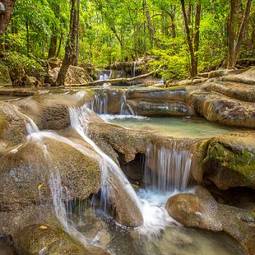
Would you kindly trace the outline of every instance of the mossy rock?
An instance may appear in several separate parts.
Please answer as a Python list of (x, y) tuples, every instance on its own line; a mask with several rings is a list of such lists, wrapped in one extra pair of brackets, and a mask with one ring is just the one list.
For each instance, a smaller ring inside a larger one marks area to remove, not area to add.
[(61, 255), (59, 254), (68, 255), (107, 255), (108, 253), (100, 248), (93, 247), (91, 246), (85, 247), (73, 239), (67, 234), (62, 230), (53, 226), (45, 225), (33, 225), (24, 229), (17, 235), (16, 240), (18, 250), (22, 254), (36, 255), (38, 254)]
[(200, 144), (200, 149), (199, 160), (202, 167), (202, 174), (204, 179), (208, 179), (212, 181), (218, 188), (223, 189), (227, 189), (233, 187), (246, 187), (255, 188), (255, 134), (252, 132), (248, 133), (243, 133), (223, 136), (211, 139), (204, 143)]

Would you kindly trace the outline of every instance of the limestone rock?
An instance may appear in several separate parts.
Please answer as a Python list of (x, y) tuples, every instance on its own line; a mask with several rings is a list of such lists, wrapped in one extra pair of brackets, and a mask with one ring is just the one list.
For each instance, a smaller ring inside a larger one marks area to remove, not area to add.
[(244, 133), (229, 134), (203, 141), (197, 144), (195, 151), (196, 151), (192, 168), (192, 174), (194, 178), (198, 183), (202, 183), (206, 179), (212, 181), (219, 189), (227, 189), (233, 187), (248, 187), (255, 188), (255, 145), (254, 140), (255, 136), (254, 132), (242, 132)]
[[(89, 75), (82, 67), (74, 66), (70, 66), (67, 73), (65, 81), (65, 84), (62, 84), (68, 86), (80, 84), (85, 84), (90, 81), (91, 81), (91, 77)], [(49, 74), (53, 81), (56, 81), (60, 68), (61, 67), (55, 67), (49, 71)]]
[(79, 255), (109, 255), (109, 253), (99, 248), (88, 245), (86, 247), (80, 244), (75, 241), (64, 232), (60, 229), (53, 226), (45, 225), (32, 225), (25, 228), (17, 234), (16, 239), (17, 246), (19, 251), (23, 254), (42, 254), (61, 255), (59, 254), (72, 255), (76, 254)]
[(185, 226), (217, 231), (224, 231), (237, 240), (243, 247), (249, 255), (253, 255), (255, 252), (255, 217), (254, 212), (230, 206), (217, 203), (208, 191), (200, 187), (196, 189), (194, 194), (179, 194), (172, 197), (168, 200), (166, 207), (170, 215)]

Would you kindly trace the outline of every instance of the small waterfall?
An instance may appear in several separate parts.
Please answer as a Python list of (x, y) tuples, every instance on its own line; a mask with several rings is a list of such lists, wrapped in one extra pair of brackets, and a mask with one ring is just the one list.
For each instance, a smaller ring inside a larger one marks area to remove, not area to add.
[(90, 105), (90, 109), (99, 114), (107, 114), (108, 112), (108, 96), (107, 91), (100, 91), (99, 93), (95, 94), (93, 99)]
[(99, 80), (102, 81), (106, 81), (110, 79), (111, 79), (112, 75), (112, 70), (104, 70), (104, 72), (103, 70), (99, 76)]
[(60, 171), (58, 166), (59, 162), (54, 162), (51, 158), (46, 145), (42, 141), (43, 138), (51, 139), (60, 142), (64, 143), (74, 148), (79, 151), (84, 155), (92, 157), (92, 154), (90, 150), (83, 146), (75, 143), (69, 139), (59, 135), (53, 132), (47, 131), (39, 131), (38, 133), (34, 132), (29, 135), (28, 138), (38, 143), (41, 147), (44, 153), (44, 157), (49, 165), (50, 172), (49, 173), (49, 179), (48, 181), (52, 197), (54, 211), (57, 218), (66, 233), (67, 233), (73, 238), (78, 241), (85, 246), (87, 246), (92, 242), (86, 238), (83, 234), (76, 229), (75, 225), (68, 217), (68, 212), (65, 204), (63, 203), (67, 200), (68, 193), (65, 187), (62, 186)]
[(118, 181), (129, 196), (130, 198), (136, 205), (142, 215), (140, 201), (135, 192), (132, 186), (129, 182), (124, 174), (117, 164), (97, 146), (87, 135), (87, 127), (88, 119), (90, 114), (90, 110), (85, 106), (78, 108), (70, 108), (69, 111), (70, 113), (71, 125), (82, 138), (89, 144), (101, 158), (101, 193), (101, 197), (102, 207), (106, 209), (108, 198), (108, 191), (110, 187), (108, 182), (109, 174), (113, 175)]
[(120, 111), (120, 115), (134, 115), (132, 116), (136, 115), (134, 111), (131, 106), (127, 103), (126, 94), (126, 92), (124, 92), (121, 98), (121, 104)]
[(161, 147), (159, 149), (157, 145), (150, 145), (147, 150), (146, 157), (145, 170), (144, 181), (147, 189), (151, 189), (156, 191), (165, 192), (182, 191), (186, 189), (189, 181), (191, 165), (192, 160), (192, 156), (191, 152), (187, 148), (185, 142), (177, 141), (172, 141), (171, 148)]
[(133, 66), (133, 77), (137, 76), (136, 75), (136, 61), (134, 61)]

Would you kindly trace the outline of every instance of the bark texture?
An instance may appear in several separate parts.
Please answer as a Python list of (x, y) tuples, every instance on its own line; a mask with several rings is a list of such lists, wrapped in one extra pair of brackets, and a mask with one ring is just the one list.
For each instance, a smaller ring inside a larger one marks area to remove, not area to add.
[(15, 0), (1, 0), (0, 3), (4, 4), (6, 11), (2, 14), (0, 14), (0, 35), (4, 33), (11, 18), (13, 10), (15, 4)]

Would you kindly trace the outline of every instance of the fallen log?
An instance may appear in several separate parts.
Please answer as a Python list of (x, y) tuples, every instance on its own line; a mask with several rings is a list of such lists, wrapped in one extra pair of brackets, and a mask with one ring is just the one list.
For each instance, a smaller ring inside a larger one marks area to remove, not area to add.
[(104, 84), (105, 83), (109, 83), (113, 84), (120, 83), (125, 83), (127, 86), (127, 84), (132, 82), (136, 80), (142, 79), (150, 76), (157, 72), (159, 70), (155, 70), (157, 71), (154, 71), (141, 75), (130, 78), (120, 78), (105, 80), (98, 80), (90, 82), (89, 82), (82, 84), (66, 84), (66, 86), (78, 86), (76, 87), (83, 86), (99, 86)]

